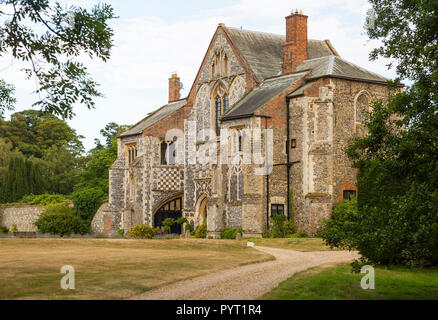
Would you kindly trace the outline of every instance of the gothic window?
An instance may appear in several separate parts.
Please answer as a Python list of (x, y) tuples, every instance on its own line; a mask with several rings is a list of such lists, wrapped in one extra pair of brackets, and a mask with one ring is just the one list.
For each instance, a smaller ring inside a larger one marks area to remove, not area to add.
[(228, 95), (225, 95), (224, 98), (224, 110), (223, 110), (225, 114), (228, 111), (229, 107), (229, 99)]
[(211, 77), (212, 79), (217, 78), (227, 77), (229, 76), (230, 64), (229, 56), (225, 48), (218, 47), (214, 49), (214, 52), (211, 63)]
[(128, 144), (130, 145), (126, 145), (127, 152), (126, 150), (129, 165), (131, 165), (137, 157), (138, 153), (137, 147), (136, 144)]
[(222, 98), (219, 96), (217, 96), (216, 101), (216, 132), (217, 136), (220, 136), (220, 120), (222, 113)]
[(175, 165), (176, 163), (176, 147), (174, 142), (163, 141), (160, 146), (161, 152), (161, 165)]
[(363, 123), (365, 119), (367, 111), (368, 113), (369, 111), (369, 100), (368, 96), (364, 93), (363, 93), (357, 98), (355, 106), (355, 131), (357, 136), (361, 136), (362, 137), (366, 135), (366, 131), (364, 126)]

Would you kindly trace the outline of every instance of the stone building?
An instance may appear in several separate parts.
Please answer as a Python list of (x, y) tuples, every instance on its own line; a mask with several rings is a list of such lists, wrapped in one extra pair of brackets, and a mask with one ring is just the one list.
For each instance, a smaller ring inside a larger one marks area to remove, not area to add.
[[(161, 228), (163, 220), (169, 217), (186, 217), (195, 227), (207, 219), (208, 236), (219, 237), (223, 228), (243, 228), (245, 237), (260, 237), (271, 222), (273, 214), (283, 214), (294, 220), (297, 230), (312, 234), (316, 232), (321, 218), (328, 217), (335, 202), (351, 198), (356, 192), (356, 173), (343, 151), (348, 142), (357, 135), (364, 135), (362, 124), (365, 111), (369, 111), (371, 100), (388, 99), (387, 79), (342, 59), (329, 40), (309, 40), (307, 34), (307, 15), (293, 13), (286, 18), (286, 36), (243, 30), (219, 25), (212, 39), (187, 98), (180, 99), (180, 81), (175, 73), (169, 80), (169, 102), (136, 124), (118, 138), (118, 158), (110, 169), (110, 201), (100, 209), (92, 223), (95, 231), (113, 235), (120, 229), (127, 231), (141, 223)], [(177, 233), (181, 231), (176, 227), (172, 231)]]

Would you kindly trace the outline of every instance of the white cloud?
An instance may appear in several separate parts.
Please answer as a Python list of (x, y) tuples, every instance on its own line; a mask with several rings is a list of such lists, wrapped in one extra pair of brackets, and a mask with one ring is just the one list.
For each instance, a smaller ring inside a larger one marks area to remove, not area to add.
[[(168, 86), (168, 78), (173, 71), (177, 71), (185, 86), (185, 93), (188, 93), (218, 23), (222, 22), (230, 26), (269, 32), (284, 33), (284, 17), (296, 8), (301, 9), (309, 16), (309, 38), (330, 40), (343, 58), (363, 67), (392, 78), (395, 74), (387, 71), (384, 62), (373, 63), (368, 61), (369, 53), (376, 42), (367, 43), (367, 36), (363, 34), (362, 22), (368, 7), (367, 0), (320, 0), (310, 1), (270, 0), (268, 7), (265, 0), (240, 0), (231, 6), (200, 12), (193, 8), (193, 14), (169, 22), (163, 17), (147, 16), (141, 12), (134, 18), (121, 18), (113, 22), (115, 34), (115, 46), (110, 60), (106, 64), (96, 60), (87, 60), (90, 72), (99, 84), (106, 98), (97, 100), (96, 109), (89, 111), (82, 107), (75, 107), (77, 117), (69, 123), (81, 134), (87, 137), (86, 147), (91, 149), (95, 137), (99, 137), (99, 130), (109, 122), (115, 121), (121, 124), (134, 124), (153, 110), (167, 102)], [(17, 87), (18, 98), (25, 102), (31, 103), (29, 91), (34, 90), (33, 84), (22, 80), (24, 74), (15, 72), (13, 76), (9, 71), (7, 80), (12, 78)], [(2, 58), (0, 66), (7, 64)], [(20, 109), (29, 107), (19, 104)]]

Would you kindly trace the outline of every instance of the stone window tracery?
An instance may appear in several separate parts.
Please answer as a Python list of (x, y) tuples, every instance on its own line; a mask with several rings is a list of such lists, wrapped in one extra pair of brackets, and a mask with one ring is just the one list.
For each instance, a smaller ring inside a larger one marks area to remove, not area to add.
[(229, 106), (229, 98), (228, 94), (227, 89), (224, 84), (225, 83), (220, 82), (219, 83), (213, 91), (213, 94), (212, 94), (214, 102), (215, 110), (214, 115), (215, 113), (215, 122), (216, 132), (217, 136), (220, 136), (220, 126), (221, 122), (220, 119), (224, 113), (228, 110)]
[(160, 161), (161, 165), (175, 165), (176, 163), (176, 146), (174, 142), (172, 141), (162, 141), (160, 145), (160, 151), (161, 159)]
[(213, 55), (211, 63), (211, 73), (210, 75), (211, 79), (216, 79), (226, 77), (228, 77), (230, 73), (230, 61), (229, 54), (225, 48), (221, 47), (216, 47), (213, 52)]
[(126, 152), (129, 165), (131, 165), (137, 157), (138, 155), (137, 145), (135, 144), (128, 144), (130, 145), (126, 145)]

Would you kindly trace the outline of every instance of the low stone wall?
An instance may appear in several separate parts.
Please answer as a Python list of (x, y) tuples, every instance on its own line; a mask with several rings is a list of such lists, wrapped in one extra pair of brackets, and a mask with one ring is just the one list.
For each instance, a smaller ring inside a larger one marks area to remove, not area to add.
[(0, 206), (0, 226), (7, 227), (11, 232), (14, 224), (16, 225), (19, 232), (35, 232), (38, 230), (34, 223), (39, 217), (44, 210), (44, 208), (40, 206), (36, 205), (17, 205), (13, 206)]
[(108, 202), (102, 205), (97, 212), (94, 217), (91, 225), (92, 233), (104, 235), (112, 237), (117, 236), (118, 232), (121, 228), (121, 214), (116, 211), (111, 211)]

